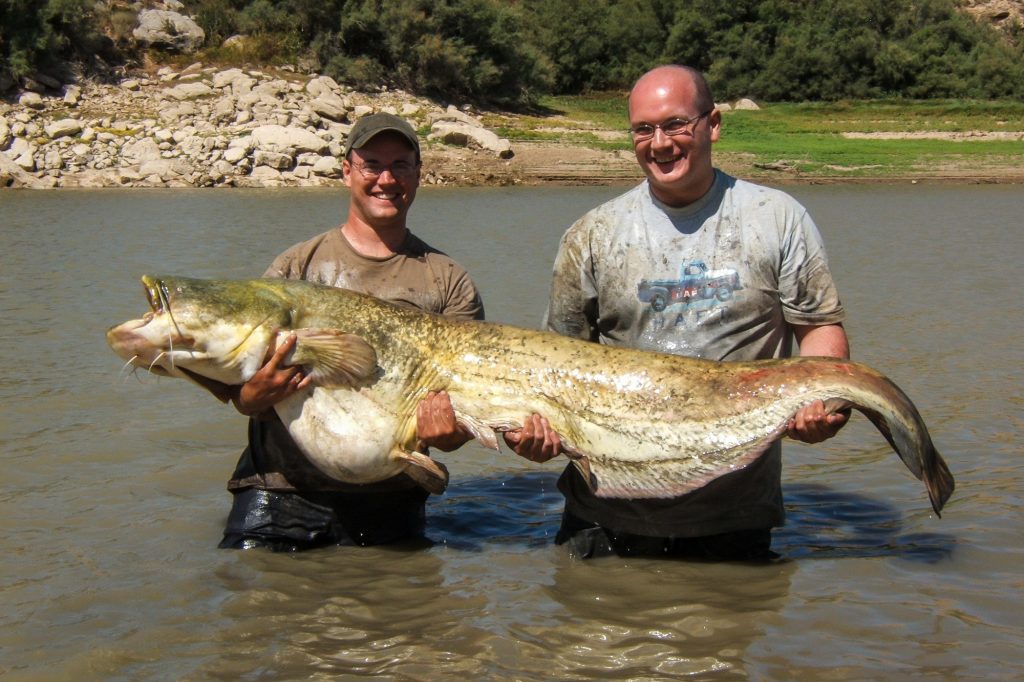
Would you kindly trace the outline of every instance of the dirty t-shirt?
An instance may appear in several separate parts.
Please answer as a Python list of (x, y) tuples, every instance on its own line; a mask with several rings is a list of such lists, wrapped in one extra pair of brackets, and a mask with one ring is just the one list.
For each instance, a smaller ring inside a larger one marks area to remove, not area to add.
[[(478, 290), (465, 270), (445, 254), (431, 247), (410, 233), (397, 254), (384, 258), (372, 258), (360, 254), (353, 249), (340, 229), (336, 228), (293, 246), (276, 258), (263, 275), (270, 278), (301, 279), (369, 294), (402, 305), (459, 319), (484, 319), (484, 309)], [(416, 485), (404, 474), (376, 484), (362, 485), (347, 485), (323, 475), (304, 457), (279, 419), (273, 418), (265, 421), (251, 420), (249, 444), (228, 486), (230, 490), (252, 487), (278, 491), (335, 491), (356, 490), (364, 492), (404, 489)]]
[[(790, 356), (793, 338), (792, 325), (822, 325), (843, 322), (845, 314), (831, 276), (820, 234), (805, 208), (785, 193), (736, 179), (717, 170), (713, 187), (698, 201), (681, 209), (667, 206), (652, 196), (647, 182), (587, 213), (565, 233), (557, 256), (545, 326), (553, 332), (615, 346), (624, 346), (706, 359), (739, 361)], [(569, 512), (613, 530), (660, 537), (690, 537), (776, 526), (783, 522), (781, 483), (781, 449), (777, 442), (767, 453), (745, 469), (720, 478), (682, 497), (666, 500), (598, 500), (571, 465), (559, 481)]]

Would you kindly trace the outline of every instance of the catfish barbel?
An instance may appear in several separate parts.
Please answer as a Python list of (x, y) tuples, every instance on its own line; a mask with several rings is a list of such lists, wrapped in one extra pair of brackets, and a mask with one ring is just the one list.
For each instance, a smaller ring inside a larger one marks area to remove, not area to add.
[(852, 407), (869, 417), (916, 478), (922, 479), (937, 515), (954, 489), (953, 476), (935, 448), (916, 406), (893, 382), (864, 364), (833, 358), (798, 358), (744, 362), (717, 362), (592, 343), (551, 333), (486, 322), (453, 320), (345, 290), (297, 280), (213, 280), (143, 276), (151, 313), (109, 329), (106, 339), (115, 352), (133, 366), (158, 374), (186, 378), (224, 396), (227, 385), (243, 384), (263, 365), (269, 349), (293, 332), (298, 340), (287, 364), (302, 365), (314, 383), (274, 406), (302, 453), (327, 476), (350, 483), (370, 483), (405, 472), (426, 489), (440, 493), (447, 486), (448, 472), (436, 461), (416, 450), (416, 405), (431, 391), (447, 390), (459, 421), (487, 446), (498, 449), (496, 432), (517, 429), (531, 412), (543, 414), (560, 435), (565, 452), (599, 497), (662, 498), (679, 496), (751, 463), (786, 432), (787, 424), (800, 408), (820, 398), (829, 413)]

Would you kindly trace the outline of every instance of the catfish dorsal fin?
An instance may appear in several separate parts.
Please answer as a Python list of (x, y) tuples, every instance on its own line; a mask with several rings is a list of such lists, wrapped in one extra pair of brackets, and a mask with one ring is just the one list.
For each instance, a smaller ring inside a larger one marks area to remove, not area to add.
[(291, 365), (301, 365), (307, 368), (315, 385), (331, 388), (357, 386), (373, 376), (377, 368), (377, 358), (375, 350), (362, 337), (333, 329), (321, 328), (305, 328), (282, 333), (294, 333), (297, 337), (296, 345), (287, 361)]

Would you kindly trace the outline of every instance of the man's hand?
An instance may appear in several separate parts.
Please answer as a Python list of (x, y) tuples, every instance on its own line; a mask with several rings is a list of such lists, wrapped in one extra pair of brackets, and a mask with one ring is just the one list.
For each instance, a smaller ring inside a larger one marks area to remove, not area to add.
[(431, 391), (417, 406), (417, 428), (418, 448), (422, 451), (430, 446), (449, 453), (472, 439), (474, 437), (458, 423), (448, 393), (444, 390), (437, 392)]
[(527, 417), (522, 428), (504, 434), (505, 443), (517, 454), (531, 461), (538, 462), (546, 462), (560, 454), (562, 450), (559, 434), (551, 428), (547, 419), (535, 413)]
[(851, 411), (845, 410), (828, 415), (825, 412), (824, 404), (821, 400), (817, 400), (799, 410), (793, 419), (789, 423), (787, 434), (790, 438), (811, 444), (822, 442), (836, 435), (849, 419)]
[(294, 347), (298, 338), (292, 333), (279, 347), (268, 349), (269, 360), (246, 383), (239, 387), (237, 394), (233, 398), (234, 405), (239, 412), (248, 416), (257, 416), (269, 410), (277, 403), (289, 396), (309, 386), (312, 382), (312, 377), (304, 374), (301, 367), (284, 365), (284, 360)]

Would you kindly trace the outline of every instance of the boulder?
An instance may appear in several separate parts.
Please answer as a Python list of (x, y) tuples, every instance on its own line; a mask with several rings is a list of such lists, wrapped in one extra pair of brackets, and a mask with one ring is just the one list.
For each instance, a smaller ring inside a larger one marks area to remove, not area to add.
[(337, 83), (331, 78), (327, 76), (321, 76), (313, 78), (306, 84), (305, 89), (310, 96), (314, 98), (318, 97), (324, 94), (333, 94), (340, 89)]
[(176, 12), (161, 10), (142, 10), (138, 16), (138, 25), (133, 31), (133, 36), (137, 42), (146, 47), (154, 47), (187, 53), (195, 52), (205, 41), (205, 32), (191, 19)]
[(437, 121), (432, 127), (427, 139), (438, 139), (447, 144), (485, 150), (496, 154), (499, 158), (506, 159), (511, 158), (514, 154), (507, 139), (500, 138), (493, 132), (485, 128), (454, 121)]
[(219, 71), (212, 76), (212, 83), (214, 88), (223, 88), (230, 87), (237, 79), (244, 78), (248, 78), (242, 70), (238, 68), (233, 68), (222, 71)]
[(268, 166), (256, 166), (251, 172), (249, 176), (257, 186), (261, 185), (270, 186), (281, 184), (282, 177), (281, 172)]
[(179, 101), (192, 100), (213, 94), (215, 93), (211, 88), (204, 83), (196, 82), (189, 82), (180, 84), (166, 91), (167, 95)]
[(73, 136), (79, 134), (82, 130), (81, 122), (75, 119), (68, 118), (52, 122), (44, 126), (44, 130), (47, 136), (51, 139), (57, 139), (67, 136)]
[(40, 110), (44, 108), (45, 104), (40, 94), (32, 91), (28, 91), (21, 94), (18, 100), (18, 104), (23, 107), (31, 109)]
[(253, 155), (253, 162), (257, 167), (261, 166), (265, 166), (279, 170), (286, 170), (292, 167), (294, 162), (291, 156), (287, 154), (257, 149)]
[(328, 147), (328, 143), (317, 135), (305, 129), (288, 126), (274, 125), (263, 125), (255, 128), (252, 132), (252, 139), (255, 148), (268, 151), (291, 155), (302, 152), (322, 152)]
[(192, 172), (191, 166), (185, 161), (181, 159), (155, 159), (145, 161), (139, 165), (139, 175), (146, 177), (158, 176), (165, 182), (178, 177), (186, 175)]
[(315, 175), (332, 178), (338, 178), (342, 176), (342, 164), (333, 156), (323, 156), (313, 164), (312, 171)]
[(147, 162), (161, 159), (161, 152), (156, 141), (151, 138), (143, 138), (143, 139), (125, 144), (121, 151), (121, 158), (125, 165), (136, 165), (143, 164)]
[(64, 89), (64, 94), (63, 99), (64, 103), (73, 106), (77, 106), (81, 98), (81, 87), (77, 85), (67, 85)]
[(321, 94), (311, 101), (309, 105), (313, 112), (325, 118), (338, 122), (344, 122), (348, 114), (348, 108), (342, 98), (330, 92), (326, 92)]
[(38, 186), (36, 178), (27, 172), (4, 153), (0, 151), (0, 188), (6, 187), (23, 188), (30, 188)]

